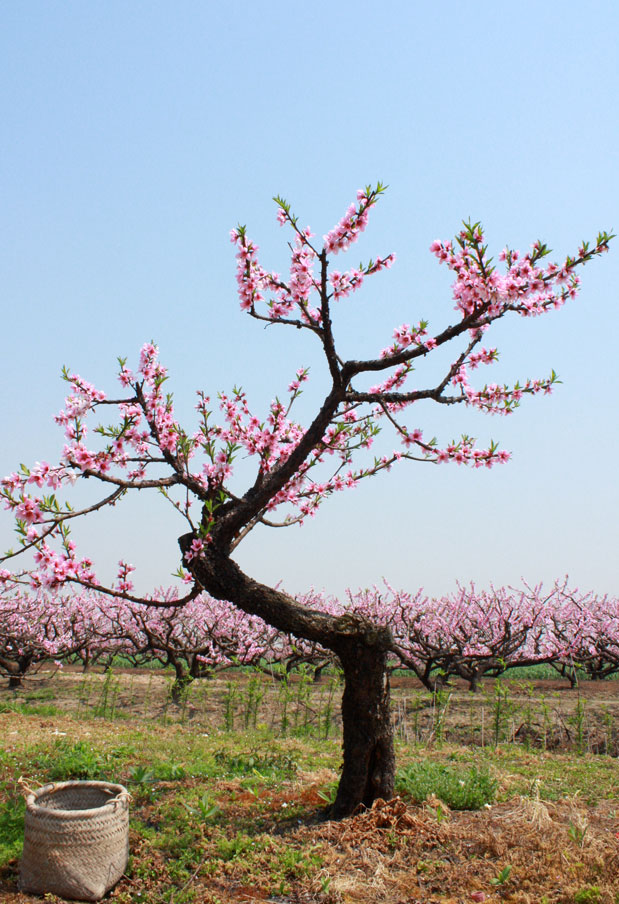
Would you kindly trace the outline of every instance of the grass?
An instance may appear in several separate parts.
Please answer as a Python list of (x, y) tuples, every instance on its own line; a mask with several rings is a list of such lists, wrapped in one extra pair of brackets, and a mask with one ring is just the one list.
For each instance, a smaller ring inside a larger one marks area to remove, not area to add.
[(9, 794), (0, 806), (0, 864), (3, 865), (12, 861), (21, 854), (25, 806), (23, 798), (14, 794)]
[[(326, 673), (316, 685), (307, 671), (278, 680), (239, 669), (214, 678), (196, 680), (187, 687), (178, 706), (171, 700), (170, 691), (173, 678), (166, 669), (91, 671), (85, 674), (71, 667), (53, 676), (53, 688), (43, 672), (39, 673), (35, 689), (30, 691), (27, 678), (24, 687), (5, 696), (0, 689), (0, 710), (52, 718), (69, 709), (84, 719), (95, 717), (116, 722), (148, 716), (150, 722), (160, 725), (192, 723), (200, 731), (263, 731), (277, 736), (323, 739), (337, 738), (340, 730), (338, 674)], [(540, 665), (529, 672), (513, 669), (496, 680), (484, 679), (478, 694), (462, 693), (462, 681), (431, 695), (412, 680), (410, 676), (397, 671), (393, 679), (394, 712), (399, 736), (409, 744), (454, 743), (487, 747), (508, 741), (521, 743), (524, 747), (546, 750), (572, 749), (579, 753), (593, 752), (619, 754), (619, 702), (616, 694), (603, 690), (613, 683), (584, 681), (578, 690), (570, 690), (569, 683), (552, 671), (553, 679), (543, 691), (536, 673), (548, 674), (548, 669)]]
[(0, 713), (17, 713), (25, 715), (31, 715), (48, 717), (60, 715), (63, 711), (53, 704), (32, 704), (13, 701), (0, 701)]
[(221, 771), (220, 775), (233, 776), (243, 776), (252, 775), (257, 776), (262, 780), (269, 779), (277, 781), (292, 777), (297, 770), (297, 765), (292, 755), (279, 752), (275, 749), (268, 752), (231, 753), (223, 749), (215, 753), (214, 758), (215, 762)]
[(396, 792), (409, 797), (416, 803), (422, 803), (431, 797), (437, 798), (452, 810), (477, 810), (495, 800), (498, 786), (497, 780), (492, 777), (487, 766), (480, 768), (474, 765), (465, 768), (452, 764), (447, 764), (425, 759), (421, 759), (399, 770), (396, 777)]
[[(5, 904), (26, 904), (15, 889), (23, 832), (23, 802), (18, 781), (22, 776), (28, 785), (71, 779), (107, 779), (125, 784), (131, 791), (130, 869), (113, 894), (117, 904), (232, 904), (239, 901), (300, 900), (322, 904), (369, 904), (377, 899), (390, 904), (410, 899), (411, 887), (420, 888), (419, 898), (467, 900), (476, 890), (491, 902), (505, 896), (549, 904), (615, 904), (619, 899), (619, 878), (615, 867), (619, 818), (619, 777), (616, 758), (587, 752), (535, 749), (506, 741), (477, 748), (450, 740), (461, 700), (453, 698), (442, 743), (397, 742), (399, 802), (336, 824), (324, 821), (325, 806), (333, 797), (341, 756), (339, 735), (326, 738), (288, 731), (284, 738), (269, 727), (278, 720), (257, 719), (257, 727), (226, 732), (219, 709), (210, 710), (210, 722), (175, 722), (170, 718), (154, 723), (151, 717), (104, 718), (83, 707), (69, 711), (46, 689), (28, 704), (57, 707), (49, 716), (16, 707), (0, 713), (0, 900)], [(463, 695), (463, 708), (490, 706), (491, 695)], [(132, 677), (119, 675), (118, 701), (129, 696)], [(578, 715), (571, 697), (566, 712)]]

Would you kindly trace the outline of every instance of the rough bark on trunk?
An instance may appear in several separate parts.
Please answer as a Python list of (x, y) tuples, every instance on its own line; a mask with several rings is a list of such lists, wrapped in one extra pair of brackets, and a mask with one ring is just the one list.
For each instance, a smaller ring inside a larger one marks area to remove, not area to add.
[(332, 814), (336, 819), (349, 815), (360, 805), (370, 806), (376, 798), (391, 799), (394, 792), (395, 760), (390, 704), (390, 686), (386, 652), (374, 646), (369, 646), (354, 638), (338, 651), (344, 672), (345, 686), (342, 701), (343, 743), (343, 767)]
[(187, 671), (183, 662), (178, 660), (175, 656), (168, 655), (168, 662), (174, 669), (175, 675), (175, 679), (170, 689), (170, 695), (172, 702), (176, 705), (180, 705), (189, 686), (193, 682), (193, 678)]
[[(344, 670), (345, 686), (342, 704), (343, 736), (343, 769), (333, 812), (334, 817), (339, 818), (352, 814), (359, 804), (370, 806), (377, 797), (388, 799), (393, 796), (395, 765), (387, 660), (392, 641), (391, 631), (356, 615), (333, 616), (304, 606), (283, 592), (262, 584), (245, 575), (228, 554), (217, 549), (213, 543), (204, 555), (191, 560), (192, 571), (204, 588), (216, 598), (229, 601), (245, 612), (260, 617), (277, 629), (320, 644), (337, 655)], [(189, 549), (193, 534), (178, 539), (183, 554)]]
[(23, 679), (32, 663), (33, 657), (27, 654), (14, 659), (0, 657), (0, 666), (6, 674), (8, 678), (8, 688), (13, 689), (20, 688), (23, 683)]

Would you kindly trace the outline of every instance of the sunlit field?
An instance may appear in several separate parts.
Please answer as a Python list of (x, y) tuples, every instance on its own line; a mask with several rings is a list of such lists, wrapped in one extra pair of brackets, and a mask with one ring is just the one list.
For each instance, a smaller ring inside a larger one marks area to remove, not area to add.
[(40, 900), (17, 892), (18, 864), (23, 834), (22, 786), (68, 779), (105, 779), (124, 783), (131, 792), (130, 864), (110, 899), (119, 902), (316, 902), (511, 901), (615, 904), (619, 897), (619, 775), (616, 758), (619, 744), (617, 681), (583, 682), (575, 689), (549, 670), (515, 671), (509, 679), (485, 680), (475, 695), (457, 681), (432, 694), (402, 671), (393, 676), (393, 709), (398, 751), (397, 798), (338, 822), (327, 819), (340, 765), (339, 675), (328, 671), (316, 681), (310, 669), (288, 677), (237, 669), (191, 683), (177, 703), (172, 700), (173, 675), (161, 669), (82, 670), (69, 666), (25, 678), (22, 688), (0, 690), (0, 900), (11, 904)]

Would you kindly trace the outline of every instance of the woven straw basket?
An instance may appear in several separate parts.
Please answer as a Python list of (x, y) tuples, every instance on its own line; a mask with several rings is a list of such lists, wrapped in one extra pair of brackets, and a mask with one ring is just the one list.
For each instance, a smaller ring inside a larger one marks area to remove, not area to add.
[(25, 838), (21, 864), (20, 887), (22, 891), (38, 894), (51, 893), (67, 898), (85, 901), (98, 901), (116, 884), (125, 871), (128, 858), (128, 811), (129, 793), (123, 786), (99, 781), (71, 781), (48, 784), (29, 794), (26, 799)]

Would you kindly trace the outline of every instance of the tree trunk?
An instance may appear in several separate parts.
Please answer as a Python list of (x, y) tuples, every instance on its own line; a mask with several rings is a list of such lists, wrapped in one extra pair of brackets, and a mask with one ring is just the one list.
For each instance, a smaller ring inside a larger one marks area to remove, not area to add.
[[(306, 607), (280, 590), (266, 586), (245, 575), (228, 554), (211, 544), (202, 556), (191, 559), (191, 570), (203, 587), (217, 599), (229, 601), (245, 612), (260, 617), (278, 630), (318, 643), (338, 656), (344, 669), (345, 686), (342, 704), (343, 736), (343, 763), (341, 779), (332, 815), (337, 819), (352, 814), (361, 803), (369, 807), (378, 796), (388, 800), (393, 796), (395, 769), (395, 760), (390, 709), (390, 690), (387, 669), (387, 659), (394, 640), (388, 627), (376, 625), (359, 615), (349, 614), (335, 617)], [(191, 533), (178, 539), (182, 550), (186, 554), (194, 537)]]
[(172, 701), (176, 706), (181, 704), (189, 686), (193, 682), (193, 678), (186, 669), (184, 663), (175, 656), (168, 654), (168, 662), (174, 669), (175, 675), (175, 679), (170, 689), (170, 696)]
[(391, 799), (394, 793), (395, 757), (390, 706), (390, 683), (387, 668), (387, 655), (383, 650), (365, 644), (356, 638), (352, 638), (338, 652), (344, 671), (345, 686), (342, 701), (343, 739), (343, 768), (332, 814), (335, 819), (352, 814), (359, 805), (370, 806), (376, 798)]
[(32, 663), (33, 655), (26, 654), (15, 659), (0, 657), (0, 667), (2, 667), (8, 678), (8, 689), (16, 689), (22, 687), (23, 683), (23, 679)]

